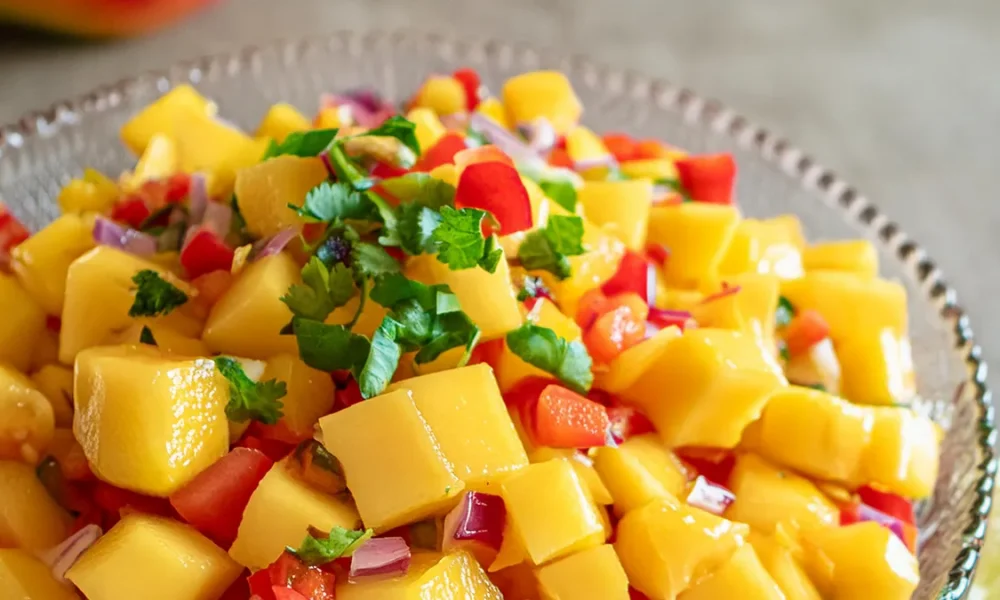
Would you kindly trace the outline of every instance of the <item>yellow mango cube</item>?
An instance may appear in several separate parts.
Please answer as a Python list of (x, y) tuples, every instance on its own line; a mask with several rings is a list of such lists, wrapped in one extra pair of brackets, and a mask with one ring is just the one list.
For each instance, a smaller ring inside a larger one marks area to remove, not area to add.
[(235, 191), (239, 207), (250, 232), (260, 237), (271, 236), (288, 227), (300, 228), (304, 222), (288, 205), (302, 206), (308, 192), (329, 177), (327, 170), (320, 159), (315, 157), (302, 157), (286, 155), (275, 157), (236, 172)]
[(633, 436), (617, 447), (602, 447), (597, 449), (594, 458), (594, 466), (613, 497), (615, 513), (620, 516), (643, 506), (653, 500), (663, 498), (674, 500), (684, 494), (687, 483), (686, 469), (677, 457), (663, 443), (655, 433)]
[(648, 339), (627, 349), (616, 357), (609, 365), (606, 371), (595, 374), (595, 387), (609, 392), (613, 394), (622, 394), (633, 396), (641, 391), (629, 391), (657, 362), (671, 341), (680, 337), (682, 332), (676, 327), (669, 327), (659, 331)]
[(853, 600), (859, 598), (876, 598), (887, 600), (908, 600), (916, 588), (919, 578), (917, 559), (897, 536), (887, 528), (873, 522), (863, 522), (844, 527), (826, 528), (814, 531), (807, 539), (833, 562), (834, 567), (831, 593), (827, 596), (832, 600)]
[(404, 269), (404, 274), (409, 278), (425, 284), (447, 284), (457, 297), (462, 309), (481, 330), (481, 342), (495, 339), (520, 326), (522, 322), (521, 309), (511, 282), (510, 271), (503, 256), (493, 274), (479, 268), (452, 270), (433, 255), (423, 254), (411, 258)]
[(7, 365), (0, 363), (0, 460), (22, 460), (30, 464), (36, 464), (50, 444), (55, 426), (53, 409), (48, 400), (27, 377)]
[(620, 169), (623, 174), (631, 178), (636, 179), (643, 178), (652, 180), (669, 179), (676, 180), (678, 176), (677, 170), (673, 161), (668, 158), (651, 158), (647, 159), (639, 159), (624, 161), (620, 163)]
[(75, 593), (70, 585), (58, 582), (54, 577), (50, 567), (27, 551), (19, 549), (0, 549), (0, 589), (5, 593), (3, 597), (13, 600), (79, 600), (79, 596)]
[(743, 429), (757, 418), (771, 394), (788, 385), (774, 357), (765, 353), (752, 336), (736, 331), (699, 328), (686, 331), (681, 337), (670, 342), (654, 365), (621, 396), (623, 400), (642, 409), (652, 421), (665, 442), (672, 447), (690, 445), (732, 449), (739, 442)]
[(30, 372), (36, 371), (42, 367), (59, 361), (58, 355), (59, 351), (59, 333), (45, 327), (35, 341), (34, 346), (31, 350), (31, 357), (27, 371)]
[(33, 467), (20, 462), (0, 461), (0, 547), (16, 547), (35, 552), (44, 551), (62, 542), (67, 536), (72, 519), (69, 514), (56, 503), (36, 475)]
[(131, 176), (126, 178), (126, 188), (131, 191), (141, 188), (144, 183), (167, 178), (179, 170), (179, 159), (177, 147), (173, 140), (165, 134), (157, 133), (151, 137), (147, 146), (136, 165)]
[(602, 227), (609, 233), (623, 242), (628, 249), (641, 252), (645, 246), (652, 196), (652, 183), (644, 178), (624, 181), (587, 181), (578, 192), (578, 200), (582, 205), (588, 220)]
[(837, 241), (820, 242), (809, 245), (802, 251), (802, 262), (806, 271), (827, 270), (849, 272), (862, 277), (873, 278), (878, 274), (878, 254), (872, 242), (862, 239)]
[(583, 483), (569, 463), (562, 460), (552, 460), (542, 463), (532, 464), (507, 478), (502, 485), (502, 493), (507, 509), (507, 513), (532, 563), (538, 565), (571, 553), (601, 544), (605, 539), (605, 532), (600, 518)]
[(589, 456), (575, 449), (539, 447), (532, 450), (529, 456), (530, 462), (535, 463), (545, 462), (551, 460), (565, 460), (572, 466), (580, 479), (585, 485), (589, 494), (596, 504), (600, 506), (610, 505), (614, 501), (610, 492), (595, 469), (593, 461)]
[(324, 444), (343, 466), (347, 484), (354, 497), (365, 525), (381, 532), (403, 524), (442, 514), (450, 508), (456, 496), (464, 490), (464, 485), (454, 472), (431, 428), (418, 411), (411, 392), (397, 389), (319, 419)]
[(728, 484), (736, 498), (724, 513), (728, 519), (748, 524), (756, 530), (766, 533), (773, 533), (778, 523), (786, 523), (793, 530), (810, 530), (817, 527), (839, 526), (839, 509), (809, 480), (791, 472), (782, 470), (753, 454), (739, 454)]
[(71, 263), (95, 245), (93, 237), (94, 218), (70, 213), (61, 216), (24, 242), (11, 250), (11, 268), (24, 288), (49, 315), (61, 316), (66, 288), (66, 276)]
[(540, 118), (546, 119), (553, 127), (557, 135), (565, 135), (576, 126), (582, 113), (582, 105), (566, 76), (558, 71), (536, 71), (518, 75), (508, 79), (502, 89), (502, 97), (510, 122), (516, 124), (526, 124)]
[(440, 138), (447, 132), (446, 128), (433, 110), (429, 108), (419, 107), (411, 110), (406, 116), (408, 120), (414, 123), (415, 127), (414, 131), (422, 153), (425, 153), (429, 148), (433, 147)]
[(662, 244), (670, 250), (670, 258), (662, 270), (668, 285), (685, 288), (697, 288), (699, 282), (716, 278), (721, 260), (735, 233), (740, 217), (736, 207), (696, 202), (687, 202), (680, 204), (653, 207), (650, 211), (647, 240), (651, 243)]
[(191, 173), (202, 171), (212, 175), (209, 194), (214, 197), (225, 196), (231, 190), (236, 171), (258, 164), (270, 142), (266, 139), (253, 139), (243, 132), (204, 114), (186, 111), (178, 113), (175, 117), (172, 131), (167, 131), (177, 146), (180, 170)]
[(626, 600), (630, 598), (628, 580), (612, 545), (605, 544), (593, 548), (581, 551), (536, 569), (536, 577), (546, 597), (552, 600), (579, 600), (588, 598), (606, 600)]
[[(551, 301), (545, 298), (539, 298), (526, 316), (526, 321), (535, 325), (553, 330), (556, 335), (569, 341), (580, 340), (582, 335), (580, 328), (573, 319), (567, 316)], [(505, 344), (497, 362), (497, 378), (501, 391), (505, 393), (512, 389), (518, 382), (530, 377), (550, 377), (547, 373), (527, 363), (513, 352)]]
[(430, 76), (423, 84), (414, 99), (413, 106), (427, 108), (441, 116), (464, 112), (467, 110), (467, 99), (464, 86), (456, 78), (449, 76)]
[[(735, 275), (723, 277), (723, 285), (740, 288), (737, 292), (718, 296), (695, 305), (690, 310), (699, 326), (743, 331), (753, 336), (765, 353), (774, 356), (778, 353), (775, 338), (775, 314), (779, 298), (780, 284), (776, 275), (748, 272)], [(722, 289), (712, 290), (713, 294), (721, 293)]]
[(437, 553), (417, 551), (413, 554), (409, 568), (405, 575), (393, 578), (376, 578), (352, 583), (346, 579), (338, 579), (336, 594), (337, 600), (503, 600), (503, 596), (469, 552), (461, 551), (442, 555)]
[(171, 133), (175, 119), (180, 113), (190, 112), (208, 117), (214, 116), (216, 112), (215, 105), (203, 97), (190, 85), (183, 84), (176, 87), (160, 98), (147, 106), (121, 128), (121, 138), (137, 157), (142, 155), (153, 136), (158, 133)]
[(88, 549), (68, 571), (66, 577), (84, 593), (88, 600), (117, 600), (125, 598), (142, 598), (146, 600), (217, 600), (240, 574), (242, 569), (224, 551), (194, 529), (177, 521), (131, 512)]
[[(822, 314), (830, 327), (830, 336), (836, 345), (866, 331), (888, 329), (899, 335), (905, 334), (907, 330), (906, 289), (899, 283), (877, 278), (864, 278), (850, 272), (832, 271), (810, 271), (800, 278), (782, 282), (782, 293), (797, 310), (812, 309)], [(863, 306), (865, 310), (856, 310)]]
[(756, 531), (752, 531), (748, 537), (748, 541), (755, 551), (762, 565), (778, 585), (787, 600), (822, 600), (822, 597), (814, 584), (795, 558), (790, 550), (784, 546), (772, 536), (766, 536)]
[(240, 565), (254, 570), (264, 568), (278, 558), (287, 546), (298, 547), (305, 537), (310, 526), (327, 532), (336, 526), (351, 530), (359, 528), (361, 522), (356, 510), (348, 500), (320, 492), (294, 476), (282, 461), (272, 467), (260, 482), (251, 497), (243, 513), (236, 539), (229, 550), (229, 555)]
[(834, 348), (841, 369), (840, 394), (847, 399), (861, 404), (898, 405), (908, 404), (916, 394), (916, 385), (911, 346), (907, 336), (896, 333), (892, 328), (859, 330), (835, 343)]
[(614, 545), (631, 585), (653, 600), (668, 600), (674, 598), (693, 583), (720, 567), (731, 558), (738, 548), (744, 544), (750, 528), (743, 524), (735, 523), (696, 508), (679, 504), (676, 500), (658, 499), (626, 514), (618, 524), (617, 537)]
[(292, 284), (301, 282), (299, 267), (288, 253), (281, 253), (255, 261), (242, 271), (231, 286), (212, 308), (205, 325), (203, 339), (212, 351), (244, 357), (264, 360), (279, 354), (298, 354), (295, 336), (279, 334), (280, 330), (291, 321), (292, 313), (280, 299)]
[(438, 372), (404, 380), (389, 387), (388, 391), (402, 390), (411, 394), (414, 404), (433, 434), (445, 459), (450, 463), (455, 474), (469, 488), (497, 493), (499, 483), (509, 474), (527, 465), (528, 459), (504, 403), (491, 368), (484, 363), (456, 369)]
[(110, 209), (120, 195), (120, 190), (118, 184), (101, 173), (88, 167), (84, 172), (83, 177), (74, 179), (67, 183), (60, 192), (57, 200), (63, 213), (78, 212), (96, 212), (103, 213)]
[(31, 362), (33, 346), (43, 335), (46, 329), (46, 317), (44, 311), (14, 277), (0, 272), (0, 315), (4, 315), (0, 322), (0, 362), (4, 362), (21, 371), (26, 371)]
[(860, 481), (877, 484), (883, 488), (908, 498), (923, 498), (931, 495), (937, 478), (940, 448), (941, 431), (933, 421), (906, 408), (894, 407), (873, 407), (869, 409), (874, 416), (869, 443), (862, 455)]
[(279, 143), (283, 142), (289, 134), (308, 130), (312, 127), (310, 121), (292, 105), (285, 103), (278, 103), (271, 106), (265, 114), (257, 128), (254, 137), (261, 138), (269, 138)]
[(526, 563), (521, 563), (496, 572), (490, 572), (490, 578), (502, 593), (505, 599), (514, 598), (525, 600), (542, 600), (533, 567)]
[[(80, 351), (108, 342), (112, 335), (130, 327), (134, 322), (128, 313), (134, 301), (136, 286), (131, 279), (141, 270), (153, 270), (169, 280), (191, 296), (192, 292), (181, 282), (168, 275), (165, 270), (155, 264), (117, 249), (106, 246), (98, 246), (75, 260), (68, 268), (66, 282), (66, 300), (64, 304), (60, 334), (59, 361), (70, 366)], [(152, 322), (163, 324), (183, 335), (194, 337), (201, 335), (202, 323), (189, 312), (188, 305), (184, 305), (169, 314), (155, 318)]]
[(780, 587), (763, 567), (752, 546), (744, 545), (736, 550), (731, 559), (722, 566), (699, 581), (678, 596), (678, 600), (716, 600), (722, 598), (740, 598), (744, 600), (786, 600)]
[(749, 272), (776, 275), (783, 278), (792, 278), (801, 277), (803, 273), (802, 253), (804, 242), (801, 225), (794, 215), (784, 215), (774, 218), (761, 220), (747, 219), (740, 221), (719, 266), (719, 272), (725, 275), (732, 275)]
[(598, 160), (606, 157), (610, 154), (602, 139), (590, 129), (582, 125), (578, 125), (566, 134), (566, 151), (570, 158), (576, 162)]
[(211, 354), (206, 344), (199, 338), (184, 335), (154, 319), (142, 318), (136, 318), (130, 326), (117, 335), (113, 335), (105, 342), (114, 345), (136, 345), (141, 343), (143, 329), (147, 327), (152, 334), (158, 348), (164, 353), (176, 356), (195, 357), (205, 357)]
[(345, 129), (352, 125), (353, 121), (349, 110), (347, 106), (329, 106), (320, 108), (313, 122), (313, 129)]
[(229, 399), (229, 384), (216, 370), (214, 362), (207, 359), (185, 360), (167, 359), (156, 348), (119, 346), (89, 349), (79, 354), (76, 366), (74, 432), (95, 474), (103, 480), (123, 488), (155, 496), (166, 496), (183, 486), (202, 470), (227, 453), (229, 448), (228, 427), (225, 409)]
[(73, 418), (74, 370), (55, 364), (47, 364), (32, 374), (31, 379), (34, 385), (47, 399), (51, 407), (56, 427), (71, 427)]
[(312, 368), (305, 364), (298, 355), (280, 354), (268, 359), (261, 381), (275, 379), (286, 383), (287, 393), (281, 400), (283, 404), (283, 415), (281, 420), (291, 432), (303, 439), (311, 437), (315, 424), (320, 417), (331, 412), (334, 403), (335, 387), (329, 374)]
[(506, 109), (500, 100), (494, 97), (488, 97), (480, 102), (476, 108), (475, 112), (483, 114), (499, 125), (508, 130), (513, 129), (508, 119)]

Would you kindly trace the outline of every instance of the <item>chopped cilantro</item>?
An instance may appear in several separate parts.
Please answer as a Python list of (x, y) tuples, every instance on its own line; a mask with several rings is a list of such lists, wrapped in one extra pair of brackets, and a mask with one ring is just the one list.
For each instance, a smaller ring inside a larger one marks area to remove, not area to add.
[(687, 202), (691, 202), (692, 198), (689, 193), (682, 185), (678, 179), (670, 178), (664, 178), (655, 180), (653, 184), (665, 186), (671, 189), (682, 197), (682, 201)]
[(359, 135), (364, 136), (391, 137), (398, 140), (416, 155), (419, 155), (421, 151), (415, 132), (415, 124), (402, 116), (396, 115), (387, 119), (379, 126)]
[(550, 297), (551, 293), (545, 285), (540, 277), (530, 275), (525, 277), (523, 282), (522, 287), (517, 296), (518, 301), (524, 301), (530, 298), (543, 297)]
[(354, 244), (352, 252), (352, 264), (357, 278), (374, 278), (382, 275), (400, 272), (400, 264), (381, 247), (370, 243), (363, 242)]
[(490, 272), (494, 271), (502, 251), (492, 242), (487, 253), (487, 243), (482, 233), (482, 221), (487, 215), (486, 211), (470, 208), (456, 209), (446, 206), (440, 210), (441, 221), (432, 236), (437, 245), (437, 259), (453, 270), (467, 269), (479, 265)]
[(542, 181), (540, 184), (542, 191), (550, 198), (568, 211), (572, 213), (576, 211), (577, 199), (577, 193), (575, 188), (571, 181), (565, 180), (553, 180), (551, 181)]
[(344, 264), (338, 263), (329, 268), (314, 255), (301, 270), (303, 284), (293, 284), (281, 299), (289, 308), (295, 316), (321, 321), (325, 320), (333, 310), (346, 304), (354, 295), (354, 280), (352, 271)]
[(787, 344), (784, 340), (778, 340), (778, 347), (779, 355), (783, 362), (787, 363), (790, 359), (790, 355), (789, 350)]
[(795, 311), (794, 307), (788, 299), (783, 296), (779, 296), (778, 304), (775, 314), (775, 319), (776, 327), (780, 329), (786, 327), (791, 321), (795, 315)]
[(385, 180), (380, 183), (380, 187), (402, 203), (411, 202), (437, 210), (444, 206), (454, 206), (455, 187), (444, 181), (421, 172), (413, 172), (397, 177)]
[(282, 416), (283, 403), (279, 400), (287, 394), (287, 384), (274, 379), (262, 382), (255, 382), (247, 376), (241, 364), (233, 358), (218, 357), (214, 359), (217, 370), (229, 381), (230, 395), (225, 411), (227, 416), (231, 421), (240, 422), (252, 419), (267, 424), (275, 424)]
[(350, 329), (342, 325), (332, 325), (309, 319), (295, 317), (292, 321), (292, 330), (296, 336), (301, 358), (308, 365), (321, 371), (352, 370), (368, 355), (370, 343), (366, 337), (352, 333)]
[(465, 352), (458, 362), (458, 366), (464, 366), (468, 361), (474, 348), (480, 338), (480, 330), (469, 318), (465, 313), (460, 311), (439, 314), (434, 321), (429, 340), (417, 353), (414, 360), (418, 365), (433, 361), (449, 349), (465, 346)]
[(286, 548), (308, 566), (321, 566), (342, 557), (349, 556), (363, 543), (372, 537), (374, 533), (372, 529), (360, 530), (348, 530), (336, 525), (330, 532), (328, 537), (318, 537), (309, 532), (298, 549)]
[(144, 325), (141, 330), (139, 339), (139, 343), (154, 346), (158, 346), (152, 332), (149, 327)]
[(402, 352), (400, 345), (396, 340), (400, 324), (390, 316), (386, 316), (371, 338), (370, 349), (362, 367), (355, 374), (363, 398), (370, 398), (382, 393), (396, 371)]
[(350, 219), (360, 220), (371, 218), (373, 212), (371, 203), (349, 183), (339, 182), (333, 183), (324, 181), (308, 192), (301, 207), (289, 203), (289, 207), (302, 217), (311, 221), (328, 223)]
[(486, 240), (484, 252), (478, 263), (480, 267), (490, 273), (494, 273), (501, 260), (504, 260), (504, 254), (502, 249), (496, 236), (492, 236)]
[(572, 268), (566, 256), (556, 253), (542, 231), (538, 230), (528, 233), (518, 248), (518, 259), (527, 270), (544, 270), (552, 273), (560, 280), (570, 277), (572, 273)]
[(164, 279), (155, 271), (147, 269), (138, 272), (132, 277), (132, 281), (137, 287), (134, 301), (128, 313), (130, 317), (157, 316), (168, 314), (188, 301), (188, 296), (183, 291)]
[(826, 392), (827, 390), (826, 386), (824, 384), (820, 383), (812, 383), (814, 384), (809, 384), (805, 386), (816, 390)]
[(323, 129), (301, 132), (290, 133), (281, 144), (272, 141), (261, 160), (283, 155), (290, 155), (302, 157), (309, 157), (316, 156), (329, 147), (338, 133), (338, 129)]
[(399, 273), (391, 273), (377, 279), (371, 291), (370, 296), (374, 301), (383, 306), (391, 309), (404, 300), (414, 299), (422, 306), (429, 309), (436, 301), (436, 295), (439, 290), (450, 291), (446, 285), (429, 286), (407, 278)]
[(528, 363), (555, 376), (572, 389), (580, 393), (587, 393), (593, 381), (593, 375), (591, 371), (592, 361), (584, 345), (578, 341), (569, 341), (558, 336), (553, 330), (528, 323), (508, 333), (505, 342), (512, 352)]

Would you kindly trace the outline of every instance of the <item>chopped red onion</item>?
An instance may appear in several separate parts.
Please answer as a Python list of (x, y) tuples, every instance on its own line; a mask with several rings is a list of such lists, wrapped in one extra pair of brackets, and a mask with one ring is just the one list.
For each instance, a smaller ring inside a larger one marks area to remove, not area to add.
[(614, 156), (611, 154), (607, 154), (603, 156), (574, 161), (574, 169), (578, 172), (582, 172), (594, 168), (603, 167), (612, 168), (617, 167), (618, 163)]
[(482, 113), (474, 112), (469, 118), (469, 128), (484, 136), (487, 140), (509, 156), (521, 167), (528, 168), (543, 169), (547, 164), (539, 154), (529, 147), (516, 136)]
[(901, 540), (904, 544), (908, 544), (906, 536), (904, 532), (904, 524), (900, 519), (884, 513), (872, 507), (862, 503), (858, 508), (858, 518), (860, 522), (874, 522), (888, 529)]
[(549, 120), (544, 117), (539, 117), (528, 123), (523, 123), (518, 125), (518, 130), (527, 141), (528, 147), (538, 153), (548, 153), (555, 145), (557, 141), (557, 135), (554, 128)]
[(457, 548), (466, 548), (483, 564), (489, 564), (499, 550), (503, 540), (503, 533), (506, 520), (506, 509), (503, 499), (499, 496), (475, 492), (465, 492), (458, 505), (445, 517), (442, 550), (446, 552)]
[(278, 254), (298, 235), (298, 229), (290, 227), (280, 231), (265, 242), (256, 253), (255, 257), (258, 259)]
[(92, 233), (94, 240), (99, 244), (121, 249), (139, 256), (147, 256), (157, 252), (157, 243), (155, 238), (146, 234), (133, 229), (123, 227), (104, 217), (97, 217)]
[(458, 112), (447, 115), (440, 116), (441, 123), (445, 126), (446, 129), (460, 131), (467, 129), (469, 121), (469, 114), (464, 112)]
[(700, 304), (704, 304), (721, 299), (734, 294), (740, 291), (741, 286), (735, 285), (728, 285), (724, 283), (724, 289), (701, 300)]
[(207, 190), (207, 179), (204, 173), (199, 172), (190, 175), (189, 200), (189, 212), (191, 223), (200, 223), (204, 217), (205, 211), (209, 201)]
[(39, 558), (49, 566), (55, 579), (61, 583), (66, 583), (65, 574), (78, 559), (102, 534), (101, 528), (93, 523), (85, 526), (56, 546), (40, 554)]
[(724, 487), (710, 482), (703, 476), (698, 476), (687, 498), (688, 504), (702, 509), (713, 514), (721, 516), (732, 503), (735, 499), (735, 495), (731, 491)]
[(232, 222), (233, 215), (233, 211), (231, 207), (225, 204), (209, 201), (206, 206), (201, 224), (221, 238), (223, 238), (229, 233)]
[(186, 248), (191, 241), (195, 236), (201, 229), (200, 225), (190, 225), (187, 229), (185, 233), (181, 244), (181, 248)]
[(648, 322), (658, 330), (672, 326), (675, 326), (683, 330), (697, 326), (692, 314), (688, 311), (678, 310), (668, 310), (655, 307), (650, 307), (648, 317)]
[(388, 118), (398, 112), (395, 106), (384, 100), (374, 92), (369, 90), (358, 90), (340, 94), (324, 94), (321, 98), (321, 105), (325, 108), (337, 108), (340, 112), (341, 121), (345, 123), (353, 123), (366, 128), (376, 127)]
[(353, 582), (370, 577), (381, 576), (394, 576), (406, 574), (411, 560), (410, 548), (402, 537), (384, 537), (369, 539), (356, 549), (352, 555), (349, 576), (349, 581)]

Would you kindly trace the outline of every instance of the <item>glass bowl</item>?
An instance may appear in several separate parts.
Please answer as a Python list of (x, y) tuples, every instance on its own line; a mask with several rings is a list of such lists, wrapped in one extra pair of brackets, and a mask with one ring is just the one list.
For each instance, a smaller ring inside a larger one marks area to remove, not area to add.
[(915, 598), (959, 599), (968, 593), (984, 538), (997, 465), (992, 448), (996, 436), (992, 400), (986, 384), (986, 367), (966, 316), (939, 270), (923, 250), (855, 189), (789, 143), (725, 107), (665, 81), (604, 67), (585, 59), (503, 43), (459, 41), (415, 32), (358, 34), (345, 32), (320, 38), (281, 43), (188, 62), (101, 88), (0, 129), (0, 199), (35, 230), (57, 215), (56, 197), (62, 185), (89, 165), (112, 175), (132, 166), (134, 158), (118, 140), (118, 129), (133, 113), (176, 84), (189, 81), (220, 104), (222, 117), (251, 130), (271, 103), (286, 101), (310, 113), (317, 108), (320, 92), (374, 87), (397, 101), (413, 92), (427, 73), (447, 73), (461, 66), (475, 67), (493, 90), (508, 76), (542, 67), (563, 70), (570, 77), (585, 107), (584, 121), (596, 130), (619, 130), (665, 140), (693, 151), (733, 151), (739, 167), (738, 197), (745, 214), (756, 216), (796, 213), (811, 239), (867, 237), (878, 246), (884, 275), (903, 281), (908, 289), (912, 342), (918, 378), (919, 408), (943, 426), (942, 465), (933, 498), (919, 506), (921, 583)]

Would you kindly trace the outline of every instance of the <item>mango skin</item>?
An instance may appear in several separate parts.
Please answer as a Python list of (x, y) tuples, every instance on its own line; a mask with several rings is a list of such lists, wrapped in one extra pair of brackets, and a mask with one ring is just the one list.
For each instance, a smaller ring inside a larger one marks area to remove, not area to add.
[(842, 527), (817, 530), (807, 537), (807, 541), (832, 560), (834, 566), (832, 589), (828, 597), (832, 600), (846, 600), (867, 597), (889, 600), (908, 600), (916, 588), (919, 578), (917, 559), (889, 529), (873, 522), (864, 522)]
[(32, 359), (33, 344), (42, 337), (46, 329), (45, 312), (13, 276), (0, 273), (0, 315), (4, 315), (0, 322), (0, 362), (4, 362), (23, 372), (27, 370)]
[(78, 596), (69, 585), (60, 583), (53, 577), (51, 568), (27, 551), (20, 549), (0, 549), (0, 587), (9, 598), (16, 600), (80, 600)]
[(150, 600), (216, 600), (241, 573), (241, 568), (220, 548), (188, 525), (173, 520), (131, 512), (90, 547), (68, 571), (66, 577), (84, 593), (89, 600), (115, 600), (121, 598), (142, 598)]
[(123, 488), (154, 496), (167, 496), (184, 485), (202, 470), (227, 453), (230, 444), (225, 407), (229, 399), (229, 383), (217, 372), (214, 362), (208, 359), (180, 360), (166, 358), (157, 349), (146, 346), (95, 347), (80, 353), (76, 363), (74, 432), (95, 474), (103, 480)]
[(0, 461), (0, 547), (16, 547), (35, 552), (44, 551), (62, 542), (67, 536), (72, 520), (69, 514), (54, 501), (37, 477), (33, 467), (20, 462)]
[(95, 246), (92, 234), (94, 219), (74, 214), (64, 214), (11, 251), (11, 267), (20, 282), (28, 292), (49, 315), (59, 316), (62, 312), (66, 286), (66, 275), (71, 262)]
[(752, 546), (744, 545), (737, 549), (730, 560), (721, 567), (696, 583), (678, 596), (678, 600), (711, 600), (737, 597), (747, 600), (785, 600), (785, 596), (778, 585), (763, 567)]
[(536, 569), (536, 576), (546, 598), (554, 600), (574, 600), (584, 598), (599, 598), (603, 600), (629, 600), (629, 594), (627, 577), (616, 554), (613, 546), (605, 544), (590, 549), (581, 551)]

